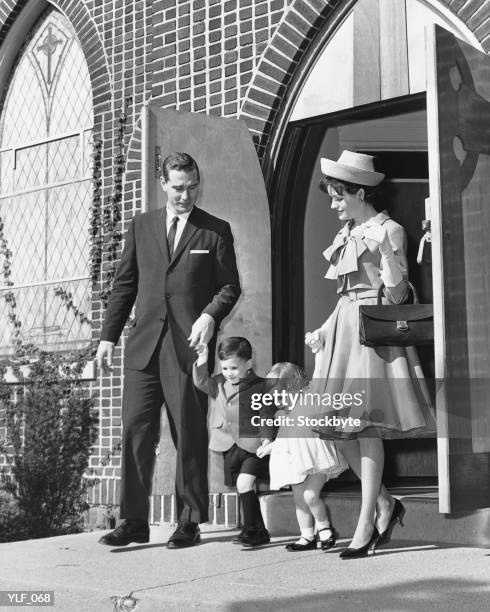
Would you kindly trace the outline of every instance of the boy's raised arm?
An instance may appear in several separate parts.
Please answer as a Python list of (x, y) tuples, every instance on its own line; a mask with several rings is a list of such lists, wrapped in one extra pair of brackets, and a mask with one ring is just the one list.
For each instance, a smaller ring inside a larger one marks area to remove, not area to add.
[(214, 398), (218, 396), (218, 385), (214, 378), (209, 376), (208, 369), (208, 356), (209, 350), (207, 344), (199, 344), (196, 348), (199, 356), (193, 365), (193, 381), (195, 386), (201, 391)]

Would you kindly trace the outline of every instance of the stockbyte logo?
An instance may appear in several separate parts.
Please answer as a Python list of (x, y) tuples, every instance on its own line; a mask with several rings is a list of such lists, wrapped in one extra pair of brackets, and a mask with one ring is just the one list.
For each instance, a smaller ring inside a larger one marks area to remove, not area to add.
[(356, 427), (360, 427), (361, 423), (361, 419), (350, 417), (327, 416), (321, 417), (311, 417), (304, 415), (292, 416), (280, 415), (273, 417), (262, 417), (259, 415), (255, 415), (251, 418), (251, 422), (254, 427), (271, 427), (294, 428), (295, 430), (299, 428), (305, 428), (309, 430), (320, 427), (340, 428), (345, 429)]

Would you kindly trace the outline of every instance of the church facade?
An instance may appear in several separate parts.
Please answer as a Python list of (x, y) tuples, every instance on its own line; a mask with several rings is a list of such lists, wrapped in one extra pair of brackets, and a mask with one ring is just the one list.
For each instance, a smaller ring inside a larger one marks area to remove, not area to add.
[[(397, 212), (407, 226), (416, 217), (411, 234), (415, 276), (442, 323), (436, 327), (434, 352), (425, 357), (427, 368), (437, 380), (454, 372), (488, 379), (488, 357), (476, 339), (489, 337), (490, 318), (484, 303), (461, 297), (468, 324), (459, 336), (453, 331), (457, 320), (447, 296), (460, 296), (460, 287), (448, 271), (452, 256), (445, 246), (448, 200), (444, 185), (442, 126), (441, 87), (437, 69), (453, 48), (458, 74), (453, 71), (452, 109), (455, 123), (452, 148), (462, 172), (458, 213), (464, 217), (468, 188), (482, 194), (490, 149), (470, 126), (489, 114), (490, 84), (485, 83), (483, 63), (490, 48), (490, 4), (482, 0), (76, 0), (1, 0), (0, 7), (0, 207), (3, 235), (12, 255), (11, 284), (0, 281), (0, 292), (15, 291), (24, 339), (58, 351), (81, 347), (98, 337), (126, 225), (136, 212), (160, 206), (156, 168), (165, 154), (180, 147), (193, 155), (204, 168), (204, 206), (230, 220), (235, 236), (244, 296), (222, 332), (247, 335), (257, 349), (257, 370), (263, 374), (274, 360), (297, 361), (311, 371), (312, 363), (302, 344), (303, 333), (327, 314), (335, 296), (327, 291), (317, 296), (313, 290), (322, 271), (321, 253), (334, 226), (316, 207), (319, 156), (335, 156), (345, 147), (377, 154), (392, 172)], [(490, 505), (477, 491), (488, 475), (490, 426), (477, 399), (470, 407), (470, 431), (455, 449), (447, 437), (455, 410), (447, 393), (438, 405), (440, 442), (418, 441), (416, 447), (389, 450), (395, 478), (425, 478), (439, 481), (439, 512), (455, 512), (459, 500), (471, 496), (471, 511)], [(113, 375), (99, 378), (88, 371), (86, 380), (97, 400), (101, 428), (89, 465), (95, 474), (90, 501), (94, 505), (118, 504), (124, 338), (117, 348)], [(152, 511), (156, 521), (169, 517), (166, 498), (171, 496), (171, 455), (167, 442), (159, 444)], [(432, 219), (432, 257), (417, 267), (415, 259), (422, 219)], [(0, 352), (8, 358), (17, 332), (9, 326), (8, 309), (0, 300)], [(232, 493), (221, 484), (213, 459), (212, 494)], [(466, 362), (450, 361), (464, 336)], [(464, 271), (466, 288), (487, 283)], [(465, 473), (481, 473), (469, 494)], [(222, 178), (230, 190), (212, 187)], [(488, 249), (488, 239), (476, 237), (477, 244)], [(477, 117), (467, 121), (460, 118), (465, 110)], [(407, 212), (406, 202), (417, 201), (416, 208)]]

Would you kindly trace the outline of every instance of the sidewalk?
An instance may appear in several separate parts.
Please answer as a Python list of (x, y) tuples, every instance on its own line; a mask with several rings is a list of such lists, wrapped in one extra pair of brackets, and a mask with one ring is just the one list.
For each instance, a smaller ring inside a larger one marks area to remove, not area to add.
[(65, 612), (101, 612), (115, 610), (110, 596), (134, 594), (138, 601), (137, 612), (208, 611), (322, 610), (348, 612), (386, 611), (455, 612), (488, 610), (490, 603), (490, 549), (395, 541), (366, 558), (342, 561), (337, 553), (349, 540), (341, 540), (329, 554), (316, 551), (288, 554), (283, 545), (292, 538), (273, 538), (271, 544), (258, 549), (244, 549), (228, 541), (233, 532), (208, 525), (204, 526), (201, 546), (181, 550), (167, 550), (165, 543), (173, 528), (169, 526), (152, 527), (150, 544), (115, 548), (101, 546), (96, 542), (103, 532), (98, 532), (5, 544), (0, 544), (0, 590), (50, 590), (55, 592), (55, 607), (28, 606), (35, 610), (57, 610)]

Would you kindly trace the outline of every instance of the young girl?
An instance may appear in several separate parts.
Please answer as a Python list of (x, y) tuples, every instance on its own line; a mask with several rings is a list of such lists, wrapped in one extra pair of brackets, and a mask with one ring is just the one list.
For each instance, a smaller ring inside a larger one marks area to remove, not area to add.
[[(334, 443), (315, 437), (304, 428), (295, 430), (297, 434), (304, 437), (293, 437), (296, 419), (301, 411), (299, 404), (295, 404), (293, 408), (286, 402), (284, 416), (290, 418), (289, 424), (280, 427), (276, 441), (260, 446), (256, 454), (261, 457), (270, 452), (270, 479), (271, 489), (278, 489), (288, 485), (292, 486), (301, 536), (296, 542), (286, 545), (287, 551), (301, 551), (318, 548), (314, 530), (315, 522), (322, 551), (334, 547), (338, 534), (330, 523), (325, 505), (320, 496), (321, 489), (327, 480), (336, 477), (348, 467), (342, 456), (337, 450)], [(306, 390), (308, 386), (308, 380), (302, 369), (290, 362), (282, 362), (274, 365), (266, 376), (270, 379), (276, 379), (275, 389), (294, 395)]]

